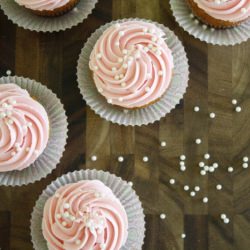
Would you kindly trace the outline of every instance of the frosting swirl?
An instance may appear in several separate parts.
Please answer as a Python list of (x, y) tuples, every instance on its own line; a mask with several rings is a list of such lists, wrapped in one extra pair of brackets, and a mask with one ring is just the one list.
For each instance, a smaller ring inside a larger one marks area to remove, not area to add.
[(15, 84), (1, 84), (0, 87), (0, 172), (16, 170), (21, 170), (31, 165), (39, 156), (44, 150), (48, 142), (49, 130), (49, 122), (47, 114), (42, 105), (30, 97), (29, 93)]
[(114, 195), (110, 188), (106, 186), (101, 182), (97, 180), (87, 181), (86, 180), (66, 185), (58, 189), (54, 195), (47, 200), (44, 209), (42, 227), (44, 237), (47, 241), (49, 250), (61, 250), (65, 249), (69, 250), (118, 250), (123, 246), (127, 239), (127, 234), (128, 224), (126, 212), (119, 200)]
[(44, 10), (48, 11), (52, 11), (63, 6), (67, 4), (70, 0), (15, 0), (18, 4), (32, 10), (42, 11)]
[(216, 19), (233, 22), (240, 22), (246, 20), (250, 15), (250, 0), (194, 0), (194, 1), (198, 6), (200, 8), (204, 10), (207, 14)]
[(164, 40), (165, 33), (159, 28), (153, 24), (141, 21), (126, 21), (128, 22), (118, 23), (109, 27), (97, 41), (91, 54), (89, 66), (93, 73), (93, 78), (98, 91), (106, 98), (108, 102), (126, 108), (138, 108), (143, 107), (158, 100), (164, 93), (170, 84), (173, 68), (173, 58), (170, 50)]

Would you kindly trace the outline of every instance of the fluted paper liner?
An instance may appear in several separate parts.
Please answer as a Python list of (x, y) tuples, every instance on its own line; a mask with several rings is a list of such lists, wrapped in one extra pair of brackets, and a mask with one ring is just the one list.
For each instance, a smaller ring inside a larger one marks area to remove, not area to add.
[(22, 88), (27, 90), (31, 96), (35, 98), (38, 102), (42, 104), (46, 111), (48, 115), (50, 126), (50, 132), (48, 144), (42, 154), (38, 158), (35, 162), (28, 167), (20, 171), (17, 170), (13, 171), (0, 173), (0, 185), (11, 186), (18, 186), (25, 185), (29, 184), (39, 180), (45, 177), (52, 172), (53, 169), (55, 169), (61, 158), (65, 148), (67, 137), (67, 119), (64, 108), (60, 101), (54, 93), (45, 86), (33, 80), (26, 78), (14, 76), (9, 76), (0, 78), (0, 84), (10, 83), (14, 83)]
[(87, 18), (94, 8), (98, 0), (80, 0), (78, 4), (70, 11), (60, 16), (56, 17), (47, 17), (39, 16), (33, 13), (29, 10), (19, 5), (13, 0), (0, 0), (0, 5), (9, 20), (16, 24), (20, 27), (33, 31), (42, 32), (57, 32), (63, 30), (65, 30), (77, 25)]
[[(81, 52), (78, 62), (77, 72), (78, 84), (81, 94), (87, 103), (95, 112), (103, 118), (114, 123), (118, 123), (119, 125), (132, 126), (138, 125), (139, 126), (148, 124), (159, 120), (172, 110), (180, 101), (182, 99), (188, 84), (188, 77), (189, 73), (188, 66), (188, 62), (184, 48), (182, 44), (171, 30), (160, 24), (147, 20), (135, 18), (137, 19), (125, 19), (114, 21), (103, 26), (96, 30), (86, 42)], [(163, 96), (155, 103), (142, 109), (126, 110), (108, 103), (104, 97), (97, 92), (89, 66), (89, 58), (92, 50), (97, 40), (107, 28), (118, 22), (132, 21), (131, 20), (143, 21), (152, 23), (163, 30), (167, 36), (165, 41), (171, 50), (174, 58), (174, 70), (172, 80), (169, 88)]]
[(174, 16), (178, 24), (186, 31), (191, 35), (196, 38), (207, 43), (215, 45), (224, 45), (226, 46), (239, 44), (246, 41), (250, 38), (250, 20), (244, 22), (238, 26), (232, 28), (222, 29), (209, 28), (208, 26), (199, 21), (194, 17), (192, 16), (192, 12), (185, 0), (170, 0), (170, 5)]
[(43, 209), (47, 199), (55, 193), (57, 189), (65, 185), (70, 183), (74, 183), (83, 180), (100, 180), (112, 190), (116, 197), (120, 200), (126, 211), (128, 218), (128, 238), (125, 244), (120, 250), (138, 250), (142, 249), (142, 247), (145, 235), (145, 225), (143, 209), (140, 201), (134, 190), (132, 188), (127, 182), (116, 176), (107, 172), (95, 170), (81, 170), (79, 171), (71, 172), (64, 175), (60, 177), (51, 183), (42, 193), (37, 201), (32, 213), (31, 220), (31, 232), (32, 242), (35, 250), (46, 250), (48, 249), (46, 241), (43, 236), (42, 231), (42, 223)]

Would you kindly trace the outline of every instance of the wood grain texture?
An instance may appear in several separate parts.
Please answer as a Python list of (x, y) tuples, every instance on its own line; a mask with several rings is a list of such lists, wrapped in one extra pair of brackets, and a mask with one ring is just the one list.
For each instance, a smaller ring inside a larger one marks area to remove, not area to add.
[[(211, 46), (192, 38), (177, 25), (171, 13), (168, 0), (99, 0), (94, 12), (81, 24), (65, 32), (50, 34), (40, 34), (15, 27), (0, 11), (0, 74), (4, 75), (7, 69), (20, 76), (29, 77), (41, 82), (56, 92), (64, 104), (69, 120), (69, 139), (63, 158), (55, 171), (45, 179), (30, 185), (19, 188), (0, 187), (0, 250), (32, 250), (29, 226), (30, 215), (36, 200), (41, 192), (52, 180), (65, 173), (79, 169), (94, 168), (110, 171), (133, 183), (135, 188), (141, 199), (146, 212), (146, 236), (143, 250), (203, 250), (207, 249), (212, 250), (248, 250), (250, 246), (250, 170), (242, 168), (242, 157), (250, 154), (250, 59), (250, 41), (233, 47)], [(174, 30), (183, 42), (189, 59), (190, 67), (190, 76), (189, 87), (183, 100), (170, 115), (151, 125), (133, 128), (115, 125), (102, 119), (86, 106), (79, 93), (76, 80), (76, 68), (78, 56), (85, 41), (95, 29), (109, 21), (129, 17), (136, 17), (150, 19), (164, 24)], [(220, 166), (216, 172), (202, 177), (198, 165), (207, 151), (211, 156), (209, 163), (218, 162)], [(202, 187), (194, 199), (182, 189), (185, 184), (192, 188), (196, 185)], [(185, 153), (187, 170), (183, 173), (179, 169), (179, 157)], [(242, 108), (242, 113), (236, 113), (231, 101), (235, 97)], [(220, 213), (226, 213), (230, 219), (230, 224), (224, 224), (220, 219)], [(202, 138), (202, 144), (198, 146), (194, 142), (196, 138)], [(216, 113), (216, 118), (212, 120), (208, 117), (210, 112)], [(197, 104), (200, 108), (200, 112), (194, 114), (193, 109)], [(234, 173), (227, 173), (228, 166), (234, 166)], [(215, 190), (218, 183), (224, 185), (221, 191)], [(175, 185), (169, 185), (169, 178), (177, 180)], [(210, 201), (203, 205), (202, 200), (206, 195)], [(92, 154), (97, 156), (97, 162), (90, 161)], [(142, 162), (143, 155), (150, 157), (148, 162)], [(166, 213), (166, 219), (161, 221), (159, 214)], [(164, 148), (159, 145), (162, 140), (168, 143)], [(119, 156), (125, 157), (123, 162), (116, 161)], [(186, 239), (181, 238), (182, 233), (186, 233)]]

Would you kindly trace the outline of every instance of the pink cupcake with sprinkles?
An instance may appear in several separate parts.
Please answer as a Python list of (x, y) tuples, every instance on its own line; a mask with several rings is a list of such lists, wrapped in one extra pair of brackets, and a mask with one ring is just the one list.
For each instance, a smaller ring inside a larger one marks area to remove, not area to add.
[(49, 136), (49, 121), (47, 113), (43, 106), (41, 104), (31, 97), (27, 90), (21, 88), (15, 84), (10, 83), (8, 84), (0, 84), (0, 172), (7, 172), (15, 170), (19, 170), (20, 171), (26, 168), (36, 161), (36, 160), (43, 152), (48, 142)]
[(158, 27), (152, 23), (134, 20), (114, 24), (108, 28), (106, 30), (97, 41), (90, 56), (89, 66), (92, 72), (94, 83), (99, 93), (104, 96), (109, 104), (119, 106), (128, 109), (137, 109), (146, 107), (158, 101), (170, 87), (174, 68), (173, 57), (171, 51), (165, 41), (165, 33)]

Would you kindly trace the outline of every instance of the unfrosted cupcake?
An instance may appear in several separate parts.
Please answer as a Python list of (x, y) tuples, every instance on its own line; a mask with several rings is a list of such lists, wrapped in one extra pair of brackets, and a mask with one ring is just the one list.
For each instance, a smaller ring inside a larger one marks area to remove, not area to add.
[(128, 109), (142, 108), (154, 103), (160, 99), (170, 86), (174, 67), (172, 54), (165, 41), (166, 37), (164, 32), (154, 24), (142, 21), (127, 21), (114, 24), (106, 30), (96, 43), (90, 57), (89, 66), (93, 73), (94, 82), (99, 93), (105, 97), (108, 103)]
[(213, 27), (218, 28), (227, 28), (231, 27), (236, 26), (250, 18), (250, 0), (187, 0), (188, 3), (192, 10), (194, 14), (198, 18), (203, 22)]
[(46, 201), (43, 212), (42, 227), (42, 232), (47, 244), (49, 250), (81, 250), (85, 249), (102, 250), (119, 250), (126, 242), (128, 235), (128, 220), (126, 212), (119, 199), (113, 194), (112, 190), (99, 180), (83, 180), (77, 182), (65, 185), (61, 187)]
[(19, 5), (23, 6), (38, 15), (43, 16), (58, 16), (63, 14), (71, 10), (79, 1), (80, 0), (15, 0)]
[(49, 121), (47, 113), (42, 105), (31, 97), (27, 91), (14, 84), (11, 83), (7, 84), (0, 84), (0, 172), (7, 172), (15, 170), (22, 170), (30, 166), (43, 152), (48, 142), (49, 136)]

